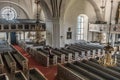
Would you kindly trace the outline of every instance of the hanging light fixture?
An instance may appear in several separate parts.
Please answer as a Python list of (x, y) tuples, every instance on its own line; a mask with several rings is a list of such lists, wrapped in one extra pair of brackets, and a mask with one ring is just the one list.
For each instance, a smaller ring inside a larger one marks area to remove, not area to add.
[(100, 44), (104, 43), (103, 42), (102, 40), (104, 39), (104, 35), (102, 31), (103, 31), (104, 24), (106, 23), (104, 18), (105, 16), (105, 12), (107, 0), (101, 0), (101, 6), (100, 6), (102, 13), (101, 11), (102, 15), (102, 19), (101, 24), (102, 22), (100, 29), (99, 27), (100, 32), (98, 32), (98, 36), (97, 39)]
[(39, 0), (35, 0), (36, 6), (37, 4), (37, 9), (36, 20), (36, 24), (39, 25), (39, 15), (38, 8), (40, 0), (39, 2)]
[(37, 4), (37, 9), (36, 20), (35, 31), (36, 29), (35, 36), (35, 43), (40, 43), (41, 37), (40, 27), (39, 23), (40, 25), (39, 18), (39, 9), (38, 11), (39, 6), (38, 8), (40, 0), (35, 0), (36, 6)]
[(107, 46), (104, 47), (104, 50), (107, 51), (114, 51), (114, 48), (110, 45), (110, 41), (109, 41), (111, 33), (110, 30), (111, 32), (112, 23), (111, 19), (112, 21), (112, 16), (113, 4), (113, 0), (111, 0), (111, 8), (110, 17), (109, 30), (108, 35), (108, 39)]
[(98, 62), (102, 65), (105, 66), (115, 66), (116, 64), (116, 57), (111, 57), (113, 56), (112, 51), (114, 51), (114, 49), (110, 44), (110, 40), (109, 42), (111, 32), (109, 31), (111, 31), (112, 23), (111, 21), (112, 17), (113, 4), (113, 0), (111, 0), (111, 7), (110, 18), (109, 29), (108, 36), (108, 40), (107, 44), (104, 48), (106, 55), (105, 53), (104, 57), (100, 58)]

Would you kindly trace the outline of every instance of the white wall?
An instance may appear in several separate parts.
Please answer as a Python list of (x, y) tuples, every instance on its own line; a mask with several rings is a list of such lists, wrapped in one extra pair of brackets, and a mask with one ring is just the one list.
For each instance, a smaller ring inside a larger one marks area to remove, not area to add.
[(6, 40), (6, 32), (0, 32), (0, 39), (5, 40)]
[[(95, 22), (96, 20), (96, 15), (94, 10), (91, 4), (86, 0), (75, 0), (71, 1), (71, 2), (65, 12), (64, 18), (63, 22), (64, 20), (63, 25), (65, 27), (62, 27), (61, 32), (61, 34), (65, 37), (64, 38), (64, 42), (65, 44), (74, 43), (76, 42), (76, 33), (77, 21), (77, 17), (81, 14), (86, 14), (84, 15), (88, 16), (89, 22)], [(66, 38), (66, 34), (69, 27), (71, 27), (72, 35), (72, 39), (71, 40), (67, 40)], [(88, 26), (86, 23), (85, 28), (85, 32), (84, 30), (85, 34), (85, 40), (87, 40), (87, 33), (88, 27), (86, 26)], [(63, 35), (62, 33), (64, 32), (64, 33)]]

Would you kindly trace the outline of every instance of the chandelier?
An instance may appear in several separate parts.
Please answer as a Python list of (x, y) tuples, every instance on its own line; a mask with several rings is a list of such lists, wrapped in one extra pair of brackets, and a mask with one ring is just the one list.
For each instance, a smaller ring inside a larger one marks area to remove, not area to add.
[[(113, 4), (113, 0), (111, 0), (111, 7), (110, 18), (109, 29), (108, 36), (108, 40), (107, 44), (104, 48), (106, 54), (101, 58), (97, 61), (102, 65), (105, 66), (109, 67), (107, 66), (111, 67), (109, 66), (115, 66), (117, 61), (116, 57), (115, 57), (113, 53), (112, 55), (112, 51), (114, 51), (114, 48), (111, 46), (109, 41), (110, 37), (110, 33), (112, 25), (111, 20), (112, 16)], [(113, 58), (113, 56), (114, 56), (114, 57)]]
[(35, 0), (36, 6), (37, 4), (37, 10), (36, 19), (35, 32), (36, 30), (35, 35), (35, 43), (40, 43), (41, 39), (41, 31), (40, 33), (41, 28), (39, 24), (40, 24), (39, 19), (39, 13), (38, 8), (40, 0)]

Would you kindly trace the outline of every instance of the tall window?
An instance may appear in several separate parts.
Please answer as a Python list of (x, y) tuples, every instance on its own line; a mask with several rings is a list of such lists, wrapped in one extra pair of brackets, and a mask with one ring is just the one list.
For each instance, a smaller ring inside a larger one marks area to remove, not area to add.
[(17, 15), (17, 13), (15, 9), (11, 7), (8, 6), (1, 9), (1, 16), (3, 19), (10, 20), (16, 19)]
[(78, 16), (78, 21), (77, 32), (76, 39), (79, 40), (83, 40), (84, 38), (84, 16)]

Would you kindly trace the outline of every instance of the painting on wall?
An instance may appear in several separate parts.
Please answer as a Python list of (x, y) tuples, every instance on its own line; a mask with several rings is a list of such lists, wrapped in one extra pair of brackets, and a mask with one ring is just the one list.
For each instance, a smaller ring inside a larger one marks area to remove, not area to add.
[(67, 32), (67, 39), (72, 39), (72, 32)]

